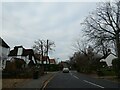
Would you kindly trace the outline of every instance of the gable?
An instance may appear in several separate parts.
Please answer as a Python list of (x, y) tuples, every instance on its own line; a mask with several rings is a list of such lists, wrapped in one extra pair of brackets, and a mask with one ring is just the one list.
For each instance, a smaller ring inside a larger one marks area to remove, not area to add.
[(0, 37), (0, 44), (1, 46), (6, 48), (10, 48), (6, 42)]
[(116, 55), (110, 54), (105, 60), (108, 66), (112, 66), (112, 60), (118, 57), (114, 56)]
[(9, 56), (28, 56), (26, 55), (34, 56), (34, 53), (32, 49), (25, 49), (21, 46), (15, 46), (13, 50), (10, 51)]
[(17, 50), (11, 50), (8, 56), (17, 56)]

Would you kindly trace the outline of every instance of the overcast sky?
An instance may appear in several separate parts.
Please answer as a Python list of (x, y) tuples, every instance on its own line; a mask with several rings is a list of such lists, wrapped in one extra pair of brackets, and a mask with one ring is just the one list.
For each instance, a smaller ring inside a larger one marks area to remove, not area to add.
[(96, 3), (98, 2), (3, 2), (2, 5), (2, 37), (8, 44), (11, 48), (12, 50), (14, 46), (19, 45), (23, 45), (23, 47), (27, 48), (31, 48), (34, 43), (35, 40), (42, 39), (46, 40), (47, 39), (54, 41), (56, 46), (54, 52), (50, 54), (50, 57), (53, 58), (59, 58), (59, 60), (67, 60), (73, 53), (74, 52), (72, 44), (76, 41), (74, 40), (79, 37), (82, 38), (81, 26), (80, 24), (89, 14), (89, 12), (91, 12), (95, 10), (96, 8)]

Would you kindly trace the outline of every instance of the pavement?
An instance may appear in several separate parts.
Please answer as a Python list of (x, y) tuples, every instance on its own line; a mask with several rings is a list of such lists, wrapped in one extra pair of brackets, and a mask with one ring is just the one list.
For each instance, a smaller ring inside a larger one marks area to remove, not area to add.
[(30, 89), (28, 90), (32, 89), (33, 90), (33, 89), (37, 90), (41, 89), (47, 80), (49, 80), (49, 78), (50, 78), (55, 74), (58, 72), (47, 72), (47, 74), (45, 74), (42, 76), (41, 76), (37, 79), (31, 79), (28, 81), (23, 83), (18, 86), (14, 87), (17, 88), (15, 90), (18, 88), (19, 89), (23, 90), (24, 89)]

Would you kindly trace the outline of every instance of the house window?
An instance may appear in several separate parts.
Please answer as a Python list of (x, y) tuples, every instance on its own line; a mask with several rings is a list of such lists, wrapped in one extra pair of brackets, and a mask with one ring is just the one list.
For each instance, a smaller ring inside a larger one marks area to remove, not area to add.
[(17, 56), (18, 55), (22, 55), (23, 49), (24, 48), (18, 48)]
[(35, 65), (35, 62), (36, 64), (34, 57), (32, 55), (32, 59)]

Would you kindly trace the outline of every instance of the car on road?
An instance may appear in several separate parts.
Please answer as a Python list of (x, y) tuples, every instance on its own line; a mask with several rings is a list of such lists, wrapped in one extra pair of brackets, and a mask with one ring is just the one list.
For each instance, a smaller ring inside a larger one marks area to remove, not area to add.
[(63, 73), (69, 73), (69, 68), (63, 68)]

